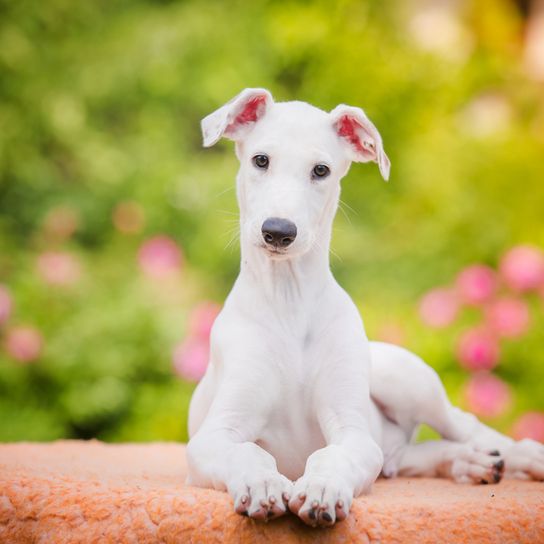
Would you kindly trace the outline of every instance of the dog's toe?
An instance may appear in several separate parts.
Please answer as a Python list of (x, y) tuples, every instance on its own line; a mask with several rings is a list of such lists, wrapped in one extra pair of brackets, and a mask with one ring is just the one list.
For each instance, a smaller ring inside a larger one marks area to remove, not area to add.
[(336, 502), (335, 507), (336, 521), (342, 521), (347, 518), (348, 512), (345, 507), (344, 502), (341, 498)]
[(283, 515), (287, 512), (287, 503), (291, 495), (292, 482), (278, 473), (279, 474), (267, 474), (260, 478), (251, 479), (241, 484), (238, 488), (237, 492), (232, 493), (234, 496), (234, 507), (236, 512), (256, 520), (263, 521), (268, 521), (279, 517)]
[(298, 515), (299, 512), (306, 499), (306, 495), (303, 491), (299, 493), (295, 493), (288, 503), (288, 508), (289, 506), (290, 511), (297, 515)]
[(307, 524), (313, 527), (328, 527), (334, 525), (336, 521), (341, 521), (345, 519), (349, 511), (349, 506), (351, 502), (351, 497), (348, 490), (344, 490), (332, 479), (317, 477), (306, 477), (304, 476), (295, 483), (295, 493), (289, 504), (290, 510), (299, 516), (299, 518)]
[(505, 464), (498, 451), (494, 450), (487, 452), (480, 451), (469, 445), (467, 445), (458, 451), (456, 457), (453, 461), (451, 470), (453, 479), (459, 483), (495, 484), (501, 481), (504, 471)]
[(507, 477), (526, 480), (531, 480), (544, 481), (544, 445), (536, 441), (529, 439), (525, 439), (516, 442), (505, 451), (505, 468)]

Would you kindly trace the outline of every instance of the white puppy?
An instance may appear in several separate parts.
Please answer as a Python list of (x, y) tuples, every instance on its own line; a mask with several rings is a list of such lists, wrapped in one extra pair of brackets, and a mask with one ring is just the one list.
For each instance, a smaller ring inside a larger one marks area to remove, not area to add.
[[(241, 271), (212, 329), (210, 366), (192, 397), (189, 421), (188, 484), (229, 491), (237, 513), (264, 520), (279, 517), (289, 509), (308, 524), (326, 526), (347, 517), (353, 497), (369, 491), (378, 475), (445, 476), (460, 482), (492, 483), (500, 481), (504, 469), (515, 477), (544, 479), (544, 446), (534, 441), (515, 442), (482, 424), (475, 417), (451, 406), (437, 374), (416, 356), (396, 346), (368, 341), (356, 306), (334, 279), (329, 267), (330, 232), (340, 196), (340, 181), (353, 162), (376, 162), (384, 179), (388, 179), (390, 166), (378, 131), (360, 108), (341, 105), (328, 113), (302, 102), (275, 103), (270, 93), (263, 89), (247, 89), (202, 121), (205, 146), (211, 146), (224, 136), (235, 141), (240, 167), (236, 183), (240, 214)], [(420, 422), (429, 424), (445, 439), (414, 445), (410, 441)]]

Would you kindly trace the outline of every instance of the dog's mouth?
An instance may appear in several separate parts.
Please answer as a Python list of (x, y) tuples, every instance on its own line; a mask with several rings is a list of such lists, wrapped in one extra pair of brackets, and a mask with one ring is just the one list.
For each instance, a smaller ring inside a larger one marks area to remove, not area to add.
[(279, 247), (267, 244), (263, 242), (259, 242), (254, 245), (264, 252), (269, 259), (277, 261), (283, 261), (296, 259), (306, 253), (310, 248), (302, 244), (297, 245), (293, 244), (286, 248)]
[(289, 257), (287, 249), (275, 247), (262, 243), (257, 246), (264, 250), (268, 257), (275, 259), (284, 259)]

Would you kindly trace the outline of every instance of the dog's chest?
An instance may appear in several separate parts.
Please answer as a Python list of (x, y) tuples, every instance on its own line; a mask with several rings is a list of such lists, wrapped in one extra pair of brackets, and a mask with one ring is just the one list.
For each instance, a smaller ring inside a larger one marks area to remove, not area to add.
[(316, 418), (304, 413), (296, 413), (296, 408), (292, 407), (293, 412), (288, 413), (280, 411), (272, 418), (257, 443), (272, 455), (276, 460), (279, 472), (291, 479), (296, 479), (303, 474), (307, 458), (315, 451), (325, 446), (325, 442)]
[(298, 356), (288, 361), (284, 361), (278, 373), (279, 379), (277, 383), (278, 394), (268, 417), (267, 424), (263, 430), (257, 443), (274, 456), (280, 472), (291, 479), (295, 479), (302, 476), (308, 455), (325, 446), (325, 442), (317, 418), (315, 391), (313, 385), (315, 377), (315, 359), (313, 364), (307, 350), (301, 349)]

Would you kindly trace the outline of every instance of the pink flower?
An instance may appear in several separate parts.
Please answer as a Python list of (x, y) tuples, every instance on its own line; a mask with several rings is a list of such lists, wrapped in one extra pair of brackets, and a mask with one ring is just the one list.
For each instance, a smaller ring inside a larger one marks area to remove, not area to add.
[(184, 379), (189, 381), (198, 382), (203, 376), (207, 368), (209, 357), (209, 342), (195, 338), (189, 338), (176, 347), (173, 354), (173, 360), (174, 368), (177, 374)]
[(493, 301), (486, 309), (487, 324), (499, 335), (504, 337), (513, 338), (519, 337), (527, 331), (530, 320), (529, 310), (527, 304), (522, 300), (511, 297), (506, 297)]
[(544, 442), (544, 413), (540, 412), (528, 412), (520, 417), (513, 427), (512, 433), (515, 439), (519, 440), (525, 438), (530, 438), (537, 441)]
[(500, 272), (505, 282), (512, 290), (520, 292), (536, 289), (544, 283), (544, 253), (539, 248), (526, 245), (520, 245), (509, 250), (502, 258), (500, 264)]
[(115, 208), (112, 215), (112, 220), (115, 227), (121, 232), (125, 234), (135, 234), (141, 231), (145, 223), (145, 216), (143, 208), (136, 202), (127, 201), (119, 203)]
[(8, 290), (4, 285), (0, 285), (0, 325), (7, 321), (11, 313), (12, 307), (12, 300), (10, 294)]
[(140, 248), (138, 256), (139, 263), (144, 273), (150, 277), (158, 279), (167, 277), (179, 272), (182, 261), (182, 254), (180, 249), (174, 240), (164, 235), (158, 235), (144, 242)]
[(495, 293), (497, 286), (496, 275), (493, 269), (487, 266), (477, 264), (465, 268), (458, 276), (456, 282), (456, 287), (463, 302), (472, 305), (478, 305), (490, 299)]
[(428, 325), (435, 328), (443, 328), (451, 324), (455, 319), (458, 313), (459, 307), (459, 303), (456, 294), (452, 289), (446, 288), (435, 288), (424, 295), (420, 302), (419, 309), (420, 316), (423, 322)]
[(79, 216), (76, 210), (67, 206), (59, 206), (50, 210), (47, 214), (44, 220), (44, 230), (49, 237), (58, 240), (63, 240), (69, 238), (77, 229), (79, 225)]
[(81, 275), (81, 268), (79, 263), (73, 255), (65, 252), (58, 252), (50, 251), (42, 254), (38, 257), (37, 268), (40, 275), (44, 281), (52, 285), (58, 285), (60, 286), (73, 284), (78, 281)]
[(219, 305), (210, 301), (206, 301), (196, 306), (191, 313), (189, 320), (189, 332), (187, 338), (175, 348), (173, 356), (174, 369), (178, 375), (187, 380), (192, 381), (199, 381), (203, 376), (208, 365), (210, 346), (209, 342), (211, 329), (215, 319), (221, 309)]
[(216, 318), (220, 311), (221, 307), (217, 304), (213, 302), (203, 302), (194, 308), (191, 314), (189, 322), (189, 335), (203, 340), (208, 340), (209, 338), (212, 326)]
[(379, 341), (386, 342), (402, 346), (405, 342), (405, 338), (406, 336), (404, 328), (398, 323), (387, 323), (380, 327), (377, 332), (376, 337)]
[(31, 362), (39, 357), (43, 346), (43, 338), (39, 331), (33, 327), (27, 326), (21, 326), (10, 329), (7, 333), (5, 340), (5, 348), (8, 354), (14, 359), (23, 363)]
[(475, 414), (484, 417), (496, 417), (504, 414), (511, 404), (511, 394), (509, 386), (497, 377), (489, 373), (484, 372), (476, 374), (469, 379), (464, 391), (468, 409)]
[(499, 346), (496, 336), (492, 334), (489, 330), (481, 327), (465, 331), (458, 340), (457, 349), (457, 358), (464, 367), (470, 370), (489, 370), (495, 367), (498, 362), (500, 353)]

